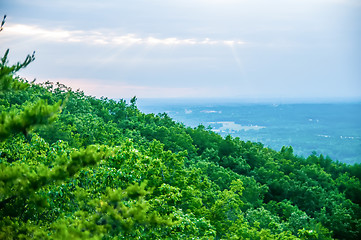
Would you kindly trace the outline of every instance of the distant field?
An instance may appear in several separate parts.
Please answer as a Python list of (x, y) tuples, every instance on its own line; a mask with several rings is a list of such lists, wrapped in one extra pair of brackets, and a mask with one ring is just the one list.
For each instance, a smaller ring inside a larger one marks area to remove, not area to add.
[(361, 163), (361, 103), (319, 104), (283, 104), (279, 105), (267, 104), (251, 104), (223, 103), (219, 104), (203, 102), (198, 103), (189, 101), (185, 102), (169, 101), (140, 100), (138, 103), (139, 109), (147, 113), (156, 113), (165, 112), (174, 119), (182, 122), (186, 125), (194, 127), (200, 124), (212, 127), (212, 130), (224, 136), (230, 134), (235, 137), (239, 137), (246, 142), (248, 140), (262, 143), (266, 146), (279, 150), (284, 145), (293, 147), (296, 154), (302, 156), (307, 156), (314, 152), (328, 156), (335, 160), (350, 164), (357, 163)]

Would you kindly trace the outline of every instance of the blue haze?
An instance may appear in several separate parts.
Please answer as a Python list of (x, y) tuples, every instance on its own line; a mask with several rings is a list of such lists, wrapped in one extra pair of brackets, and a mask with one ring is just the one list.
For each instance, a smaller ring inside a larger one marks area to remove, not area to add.
[(205, 101), (145, 100), (138, 100), (138, 106), (140, 110), (146, 113), (160, 113), (165, 112), (176, 121), (183, 122), (186, 126), (195, 127), (201, 124), (212, 127), (212, 130), (218, 132), (223, 136), (230, 134), (234, 137), (240, 137), (241, 140), (247, 141), (260, 142), (269, 147), (279, 151), (282, 146), (292, 146), (296, 155), (306, 157), (313, 153), (329, 156), (331, 159), (350, 164), (357, 163), (361, 163), (361, 103), (298, 104), (262, 104), (214, 103)]

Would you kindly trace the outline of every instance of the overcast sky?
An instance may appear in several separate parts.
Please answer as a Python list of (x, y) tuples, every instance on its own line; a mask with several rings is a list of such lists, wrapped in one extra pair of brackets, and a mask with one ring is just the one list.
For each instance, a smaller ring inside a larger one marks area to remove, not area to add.
[(260, 100), (265, 99), (301, 99), (305, 101), (361, 99), (361, 1), (357, 0), (169, 0), (134, 0), (130, 1), (110, 0), (95, 1), (89, 0), (0, 0), (0, 14), (7, 14), (6, 24), (0, 35), (0, 54), (10, 47), (10, 64), (23, 59), (28, 54), (36, 50), (36, 60), (19, 74), (31, 80), (36, 77), (37, 82), (59, 81), (75, 89), (80, 88), (90, 95), (114, 98), (128, 98), (135, 95), (139, 98), (223, 98)]

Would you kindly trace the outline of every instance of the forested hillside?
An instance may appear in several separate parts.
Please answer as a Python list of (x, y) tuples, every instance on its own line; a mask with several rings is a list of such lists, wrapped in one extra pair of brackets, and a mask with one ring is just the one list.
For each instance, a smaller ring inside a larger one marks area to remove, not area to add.
[(24, 62), (9, 66), (7, 60), (8, 50), (1, 60), (0, 73), (0, 239), (324, 239), (361, 239), (361, 170), (360, 165), (348, 165), (333, 161), (327, 157), (314, 155), (304, 158), (295, 156), (291, 147), (284, 147), (279, 151), (266, 148), (260, 143), (245, 142), (241, 139), (228, 136), (224, 138), (202, 126), (191, 128), (174, 121), (166, 114), (144, 114), (137, 109), (135, 97), (128, 103), (105, 98), (99, 99), (86, 95), (80, 90), (75, 91), (59, 83), (34, 84), (18, 77), (15, 73), (35, 59), (29, 55)]

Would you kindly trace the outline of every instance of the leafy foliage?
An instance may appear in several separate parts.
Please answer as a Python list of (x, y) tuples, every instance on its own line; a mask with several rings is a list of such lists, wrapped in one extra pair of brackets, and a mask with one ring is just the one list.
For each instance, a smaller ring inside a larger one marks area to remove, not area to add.
[(136, 108), (136, 97), (128, 105), (124, 100), (98, 99), (86, 95), (80, 90), (74, 91), (62, 84), (48, 82), (41, 84), (30, 83), (13, 75), (34, 60), (34, 56), (28, 56), (23, 63), (7, 66), (8, 50), (1, 61), (0, 76), (0, 110), (0, 239), (214, 239), (361, 239), (361, 218), (360, 198), (361, 190), (359, 164), (352, 166), (333, 161), (322, 156), (312, 155), (305, 159), (294, 155), (292, 147), (284, 147), (279, 151), (266, 148), (260, 143), (245, 142), (238, 138), (223, 137), (202, 126), (193, 129), (175, 122), (166, 114), (143, 114)]

